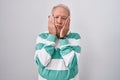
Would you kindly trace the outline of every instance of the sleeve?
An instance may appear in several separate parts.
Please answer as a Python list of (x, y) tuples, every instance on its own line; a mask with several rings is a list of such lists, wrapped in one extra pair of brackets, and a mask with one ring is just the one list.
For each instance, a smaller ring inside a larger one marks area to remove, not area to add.
[(55, 46), (56, 36), (51, 34), (48, 34), (47, 38), (45, 34), (40, 34), (37, 38), (35, 48), (35, 54), (34, 58), (36, 62), (39, 67), (43, 67), (47, 66), (50, 61), (51, 61), (51, 57), (53, 54), (55, 50)]
[(78, 63), (77, 59), (78, 60), (77, 58), (77, 54), (79, 54), (81, 50), (80, 43), (80, 35), (78, 38), (74, 38), (74, 35), (73, 38), (69, 40), (67, 38), (63, 39), (60, 39), (60, 53), (62, 56), (66, 66), (69, 68), (71, 68), (75, 66), (76, 65), (77, 67)]

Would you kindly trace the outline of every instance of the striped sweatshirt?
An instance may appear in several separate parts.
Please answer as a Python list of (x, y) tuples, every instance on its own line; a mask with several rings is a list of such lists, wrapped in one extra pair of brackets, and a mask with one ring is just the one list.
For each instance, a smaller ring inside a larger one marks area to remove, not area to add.
[(38, 80), (80, 80), (76, 77), (78, 77), (79, 69), (78, 67), (79, 63), (79, 58), (81, 49), (80, 45), (79, 41), (80, 43), (80, 35), (78, 33), (74, 33), (70, 32), (68, 33), (65, 39), (59, 39), (54, 35), (50, 34), (46, 32), (47, 33), (40, 33), (37, 38), (35, 48), (35, 54), (34, 58), (37, 65), (39, 78)]

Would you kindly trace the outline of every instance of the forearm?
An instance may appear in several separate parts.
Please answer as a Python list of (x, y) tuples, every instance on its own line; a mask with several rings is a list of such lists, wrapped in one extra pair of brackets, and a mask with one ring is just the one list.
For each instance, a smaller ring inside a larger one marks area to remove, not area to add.
[(51, 57), (53, 54), (55, 50), (55, 46), (56, 36), (51, 34), (50, 33), (46, 39), (41, 38), (41, 36), (39, 36), (37, 40), (38, 40), (36, 46), (35, 56), (36, 62), (39, 66), (43, 67), (47, 66), (47, 64), (51, 61)]
[[(66, 66), (70, 68), (71, 68), (76, 65), (77, 65), (77, 58), (76, 53), (80, 53), (81, 48), (80, 47), (78, 44), (80, 43), (77, 43), (77, 45), (72, 45), (74, 44), (69, 43), (68, 39), (60, 39), (60, 49), (61, 51), (60, 52), (62, 56)], [(78, 42), (79, 38), (78, 40), (73, 39), (75, 40), (72, 41), (76, 41), (72, 43)]]

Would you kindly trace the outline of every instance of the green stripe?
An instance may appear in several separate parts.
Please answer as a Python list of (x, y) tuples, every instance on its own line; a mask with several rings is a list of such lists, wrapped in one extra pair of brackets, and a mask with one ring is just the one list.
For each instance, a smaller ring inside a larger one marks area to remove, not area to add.
[(49, 55), (52, 56), (55, 51), (55, 47), (51, 45), (46, 45), (42, 43), (38, 43), (38, 45), (37, 43), (35, 49), (37, 50), (41, 50), (44, 46), (44, 48)]
[(52, 34), (49, 34), (47, 38), (48, 41), (55, 42), (56, 40), (56, 36)]
[(78, 71), (78, 67), (76, 65), (75, 67), (68, 70), (49, 70), (45, 68), (40, 68), (39, 66), (39, 74), (44, 78), (48, 80), (68, 80), (73, 78), (77, 75)]
[(38, 66), (38, 71), (41, 76), (48, 80), (68, 80), (73, 78), (77, 75), (78, 71), (78, 66), (76, 60), (77, 59), (76, 56), (74, 57), (72, 61), (69, 65), (68, 68), (68, 70), (49, 70), (44, 67), (46, 66), (43, 66), (38, 57), (37, 55), (36, 58), (36, 62)]
[[(69, 38), (80, 39), (81, 38), (79, 34), (78, 33), (74, 33), (70, 32), (66, 37)], [(42, 39), (46, 39), (48, 37), (49, 33), (43, 33), (39, 34), (39, 37), (44, 38)]]
[(71, 68), (69, 72), (70, 72), (70, 77), (69, 75), (70, 79), (71, 79), (75, 77), (77, 75), (78, 71), (78, 66), (74, 66), (74, 68)]
[(60, 54), (63, 56), (71, 52), (72, 50), (71, 46), (69, 46), (61, 48)]
[(39, 50), (43, 48), (42, 47), (46, 44), (40, 43), (38, 43), (37, 45), (36, 43), (35, 50)]
[(44, 48), (49, 55), (52, 56), (53, 55), (55, 51), (55, 47), (50, 45), (46, 46)]
[(61, 52), (60, 50), (62, 56), (63, 56), (70, 53), (72, 51), (76, 51), (74, 52), (80, 53), (81, 51), (81, 47), (79, 46), (69, 46), (61, 48)]
[(68, 66), (70, 69), (76, 67), (74, 66), (78, 66), (77, 62), (77, 58), (76, 54), (75, 54), (72, 60)]
[(78, 69), (77, 56), (75, 54), (71, 62), (68, 66), (69, 70), (70, 68), (71, 76), (72, 77), (74, 77), (74, 73), (72, 73), (72, 72), (76, 71), (74, 72), (78, 73)]
[(60, 42), (60, 46), (69, 44), (68, 39), (60, 39), (59, 42)]
[(39, 38), (40, 37), (44, 39), (46, 39), (48, 37), (48, 33), (43, 33), (39, 34)]
[(62, 57), (60, 53), (60, 49), (58, 48), (57, 48), (55, 53), (54, 54), (53, 56), (52, 54), (52, 59), (62, 59)]
[[(66, 37), (69, 38), (80, 39), (81, 38), (79, 34), (78, 33), (74, 33), (70, 32)], [(39, 37), (44, 38), (42, 39), (46, 39), (48, 37), (49, 33), (43, 33), (39, 34)]]
[(77, 33), (72, 33), (70, 32), (67, 36), (67, 38), (79, 39), (80, 39), (80, 35)]
[[(61, 49), (61, 52), (59, 48), (56, 48), (55, 50), (54, 46), (49, 46), (47, 47), (46, 45), (45, 50), (46, 50), (48, 54), (50, 54), (52, 59), (62, 59), (61, 53), (63, 55), (65, 55), (71, 52), (72, 50), (78, 53), (82, 52), (81, 51), (81, 47), (79, 46), (69, 46)], [(42, 46), (43, 48), (45, 44), (41, 43), (40, 43), (36, 44), (35, 50), (36, 49), (37, 50), (41, 50), (42, 48)], [(55, 53), (54, 54), (54, 55), (51, 54)], [(51, 48), (51, 49), (50, 50), (50, 48)], [(54, 51), (54, 52), (53, 53), (53, 51)]]
[[(52, 59), (62, 59), (62, 57), (60, 53), (60, 49), (58, 48), (55, 49), (54, 46), (50, 46), (50, 44), (48, 47), (48, 45), (42, 43), (38, 43), (37, 45), (36, 43), (35, 50), (41, 50), (43, 47), (45, 48), (43, 49), (45, 49), (47, 53), (51, 56)], [(44, 47), (45, 45), (47, 46), (45, 47)], [(53, 53), (53, 51), (54, 51), (54, 52)], [(54, 55), (53, 56), (53, 54), (54, 54)]]
[(37, 65), (40, 67), (44, 68), (46, 66), (43, 66), (38, 57), (38, 54), (35, 59)]
[(74, 51), (78, 53), (82, 52), (81, 51), (81, 47), (79, 46), (71, 46), (71, 47), (73, 50)]

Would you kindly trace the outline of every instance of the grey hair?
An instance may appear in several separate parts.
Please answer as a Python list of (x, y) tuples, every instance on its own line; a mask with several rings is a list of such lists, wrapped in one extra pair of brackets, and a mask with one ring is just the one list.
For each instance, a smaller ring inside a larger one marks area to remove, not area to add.
[(63, 4), (59, 4), (55, 6), (52, 8), (52, 14), (54, 10), (58, 7), (62, 7), (67, 10), (68, 14), (69, 17), (70, 15), (70, 9), (68, 8), (69, 7)]

